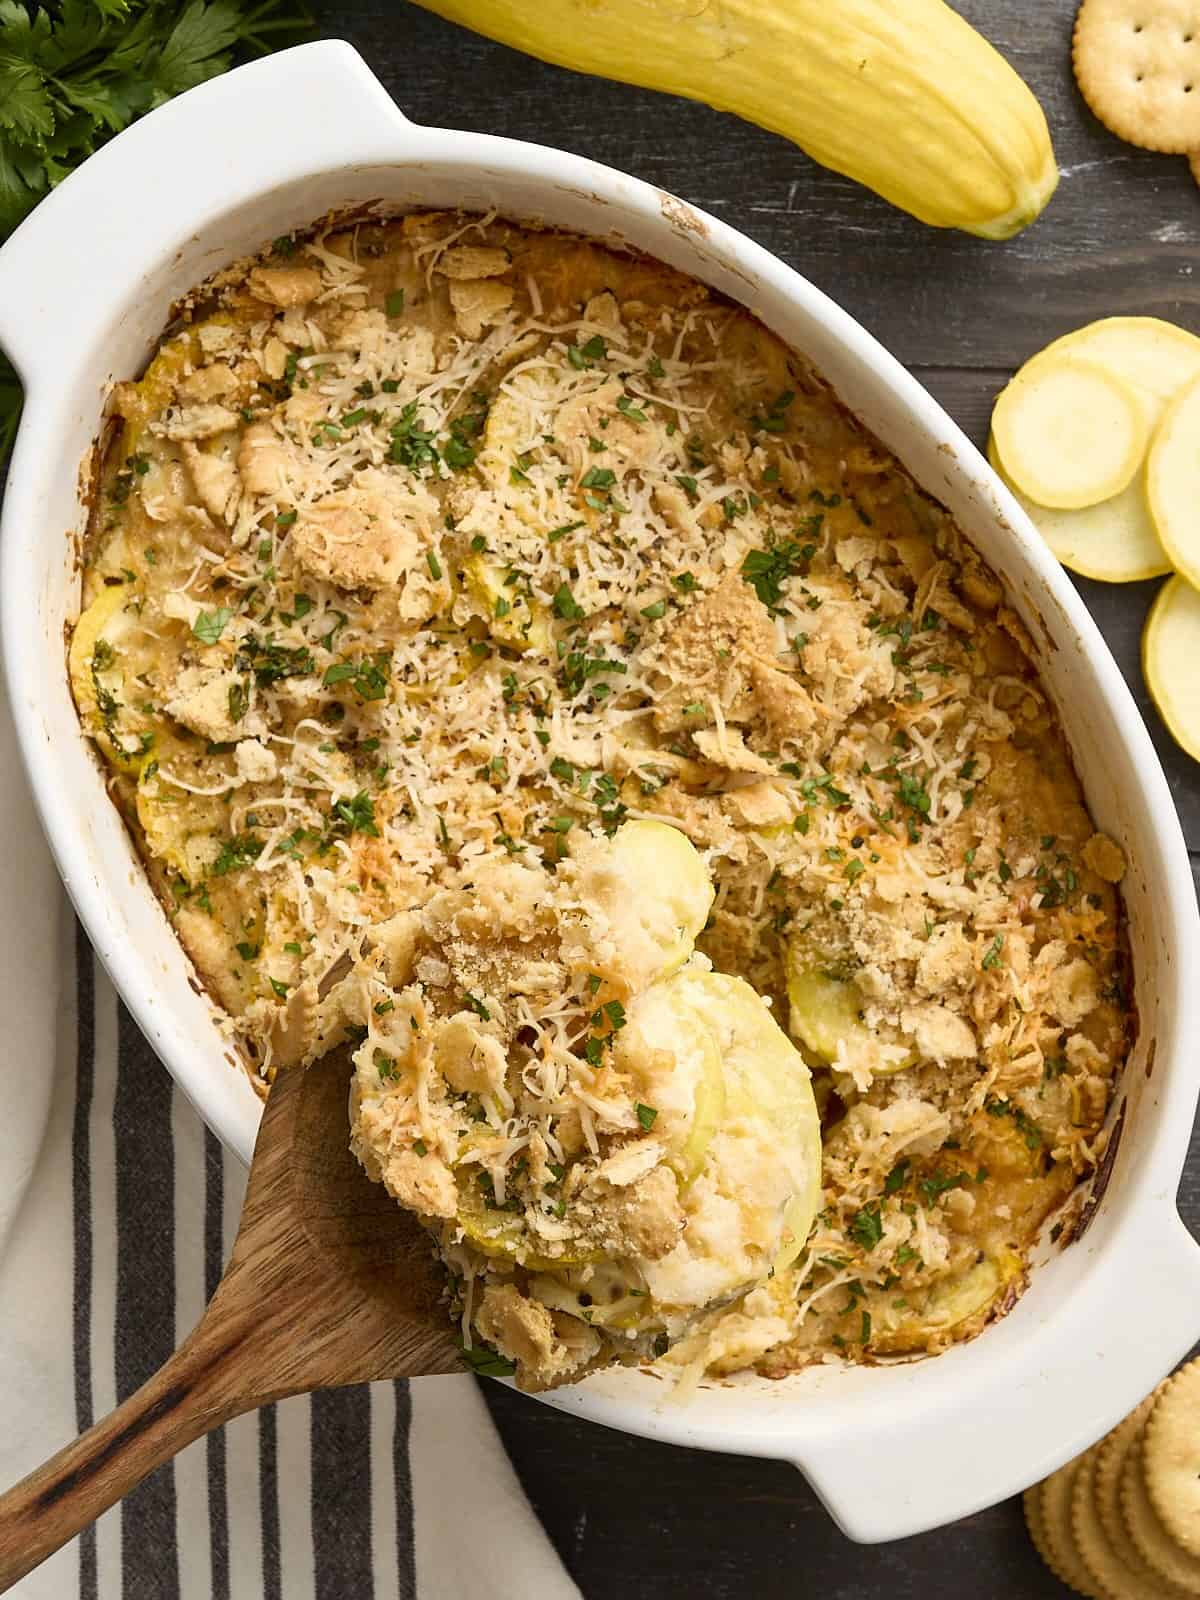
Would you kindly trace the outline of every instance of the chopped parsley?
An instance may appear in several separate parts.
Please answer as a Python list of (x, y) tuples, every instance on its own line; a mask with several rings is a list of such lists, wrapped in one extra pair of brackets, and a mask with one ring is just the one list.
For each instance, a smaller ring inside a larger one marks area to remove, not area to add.
[(781, 764), (781, 771), (800, 780), (800, 791), (805, 801), (811, 804), (820, 799), (833, 808), (841, 808), (850, 804), (850, 795), (837, 786), (832, 775), (828, 773), (821, 773), (816, 777), (808, 778), (803, 776), (803, 769), (798, 763), (789, 762)]
[(222, 845), (218, 855), (210, 870), (212, 876), (221, 877), (256, 861), (264, 848), (264, 841), (254, 832), (246, 832), (229, 837)]
[(583, 607), (576, 602), (568, 585), (564, 582), (559, 587), (552, 599), (552, 607), (556, 615), (564, 620), (577, 621), (583, 618), (586, 614)]
[(848, 1227), (849, 1234), (865, 1252), (870, 1253), (881, 1241), (883, 1234), (883, 1227), (879, 1202), (871, 1202), (856, 1212)]
[(460, 1345), (463, 1362), (476, 1376), (499, 1377), (506, 1377), (514, 1375), (516, 1371), (515, 1365), (489, 1345), (477, 1342), (469, 1346)]
[(278, 644), (270, 634), (263, 637), (250, 633), (241, 640), (237, 657), (237, 665), (243, 672), (252, 673), (257, 684), (262, 687), (292, 676), (304, 676), (314, 671), (314, 660), (308, 647), (289, 647)]
[(222, 606), (208, 612), (199, 612), (192, 625), (192, 631), (196, 638), (206, 645), (215, 645), (221, 638), (233, 614), (232, 609)]
[(751, 420), (751, 428), (775, 434), (784, 432), (787, 426), (786, 412), (795, 399), (794, 391), (782, 391), (772, 402), (765, 416), (756, 415)]
[(992, 970), (1000, 965), (1001, 955), (1004, 943), (1004, 935), (998, 933), (992, 941), (980, 964), (983, 970)]
[(607, 342), (601, 335), (593, 335), (581, 346), (569, 346), (567, 352), (568, 360), (572, 366), (578, 370), (583, 370), (594, 365), (596, 361), (603, 360), (607, 355)]
[(547, 539), (549, 543), (553, 543), (573, 532), (586, 526), (586, 521), (579, 520), (556, 527), (548, 532)]
[(988, 1115), (995, 1117), (1011, 1117), (1029, 1150), (1037, 1151), (1043, 1143), (1043, 1137), (1036, 1123), (1017, 1105), (1006, 1099), (988, 1099), (984, 1108)]
[(342, 683), (348, 683), (362, 702), (384, 699), (387, 696), (391, 661), (389, 653), (383, 652), (372, 656), (333, 664), (326, 669), (322, 680), (324, 687), (335, 687)]
[(331, 810), (332, 831), (348, 834), (359, 833), (379, 838), (379, 829), (376, 821), (374, 801), (366, 790), (361, 790), (352, 799), (336, 801)]
[(900, 801), (925, 820), (929, 818), (931, 807), (931, 798), (920, 779), (908, 772), (903, 772), (898, 775), (897, 792)]
[(426, 467), (436, 464), (439, 457), (435, 442), (435, 435), (421, 425), (418, 415), (417, 401), (404, 405), (399, 420), (392, 425), (388, 458), (391, 462), (407, 467), (410, 471), (419, 472)]
[[(600, 656), (588, 657), (580, 652), (572, 651), (564, 658), (561, 674), (564, 685), (573, 696), (579, 694), (593, 678), (608, 674), (627, 674), (628, 666), (623, 662)], [(608, 684), (598, 684), (593, 687), (593, 694), (603, 699), (611, 691)]]
[(934, 1173), (919, 1180), (918, 1187), (921, 1197), (927, 1207), (931, 1207), (940, 1200), (943, 1195), (951, 1190), (964, 1186), (967, 1181), (967, 1175), (961, 1171), (953, 1174)]
[(772, 532), (765, 547), (749, 551), (742, 562), (741, 573), (746, 582), (750, 584), (761, 602), (772, 609), (777, 608), (782, 598), (782, 585), (792, 576), (806, 569), (808, 563), (816, 552), (816, 546), (810, 543), (801, 544), (793, 539), (779, 540)]
[(911, 1161), (907, 1158), (902, 1158), (889, 1172), (884, 1183), (884, 1193), (889, 1196), (895, 1194), (904, 1186), (908, 1179), (911, 1167)]

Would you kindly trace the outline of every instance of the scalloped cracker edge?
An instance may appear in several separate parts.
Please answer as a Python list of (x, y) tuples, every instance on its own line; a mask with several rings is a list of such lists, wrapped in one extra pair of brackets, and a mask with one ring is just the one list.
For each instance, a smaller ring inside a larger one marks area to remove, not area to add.
[(1155, 1404), (1146, 1427), (1142, 1445), (1146, 1492), (1165, 1530), (1182, 1549), (1194, 1558), (1200, 1558), (1200, 1360), (1194, 1360), (1167, 1381)]
[(1046, 1566), (1065, 1584), (1090, 1600), (1105, 1600), (1088, 1572), (1074, 1538), (1071, 1521), (1071, 1505), (1076, 1477), (1086, 1452), (1067, 1463), (1046, 1479), (1030, 1488), (1025, 1495), (1026, 1519), (1034, 1545)]

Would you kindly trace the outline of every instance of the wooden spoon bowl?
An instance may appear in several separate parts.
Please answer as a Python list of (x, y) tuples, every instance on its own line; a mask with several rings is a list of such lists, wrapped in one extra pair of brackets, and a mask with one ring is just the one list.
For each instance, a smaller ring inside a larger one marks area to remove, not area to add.
[(306, 1070), (281, 1072), (268, 1098), (256, 1144), (239, 1231), (223, 1277), (199, 1324), (163, 1367), (123, 1404), (0, 1498), (0, 1593), (7, 1589), (190, 1442), (242, 1413), (293, 1394), (375, 1380), (463, 1371), (462, 1358), (447, 1316), (444, 1278), (426, 1231), (363, 1171), (349, 1150), (347, 1102), (351, 1067), (348, 1051), (335, 1051)]

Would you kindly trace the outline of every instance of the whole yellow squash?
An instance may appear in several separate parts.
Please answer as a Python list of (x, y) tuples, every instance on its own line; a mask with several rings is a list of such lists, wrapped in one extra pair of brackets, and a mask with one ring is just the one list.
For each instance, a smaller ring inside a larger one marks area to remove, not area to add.
[(567, 67), (690, 97), (746, 118), (792, 139), (817, 161), (868, 186), (926, 223), (997, 239), (1010, 237), (1037, 217), (1056, 188), (1058, 172), (1043, 111), (1027, 85), (982, 36), (941, 0), (418, 0), (425, 8), (529, 53)]

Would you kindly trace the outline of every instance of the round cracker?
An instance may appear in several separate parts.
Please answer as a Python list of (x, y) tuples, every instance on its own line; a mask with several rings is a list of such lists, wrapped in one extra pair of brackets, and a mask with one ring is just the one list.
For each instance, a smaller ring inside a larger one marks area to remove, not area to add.
[(1072, 62), (1079, 88), (1090, 109), (1110, 131), (1133, 145), (1160, 152), (1183, 153), (1200, 150), (1200, 0), (1083, 0), (1075, 23)]
[(1139, 1438), (1130, 1446), (1122, 1473), (1121, 1507), (1124, 1523), (1132, 1541), (1143, 1559), (1160, 1578), (1173, 1585), (1195, 1600), (1200, 1600), (1200, 1561), (1177, 1546), (1160, 1523), (1146, 1490), (1143, 1473), (1142, 1444)]
[(1194, 1558), (1200, 1558), (1200, 1360), (1195, 1360), (1175, 1374), (1165, 1385), (1146, 1425), (1142, 1443), (1145, 1482), (1148, 1496), (1165, 1530), (1182, 1549)]
[(1122, 1473), (1129, 1450), (1139, 1437), (1160, 1392), (1165, 1386), (1165, 1381), (1106, 1437), (1098, 1447), (1093, 1482), (1093, 1493), (1096, 1511), (1106, 1541), (1126, 1571), (1145, 1588), (1162, 1600), (1185, 1600), (1184, 1591), (1165, 1583), (1144, 1560), (1129, 1536), (1121, 1514), (1120, 1499)]
[(1197, 184), (1200, 184), (1200, 151), (1193, 151), (1189, 157), (1189, 166), (1193, 177)]
[[(1071, 1501), (1071, 1526), (1076, 1547), (1096, 1589), (1108, 1600), (1169, 1600), (1161, 1580), (1142, 1564), (1134, 1551), (1134, 1565), (1129, 1564), (1111, 1540), (1100, 1518), (1096, 1493), (1096, 1484), (1102, 1445), (1087, 1453), (1076, 1475)], [(1174, 1600), (1177, 1591), (1171, 1589), (1170, 1600)], [(1133, 1550), (1126, 1540), (1126, 1548)]]
[[(1092, 1580), (1075, 1544), (1071, 1524), (1070, 1510), (1075, 1478), (1084, 1456), (1078, 1456), (1026, 1492), (1027, 1522), (1034, 1544), (1046, 1565), (1060, 1580), (1090, 1600), (1108, 1600)], [(1031, 1513), (1031, 1501), (1036, 1509)]]

